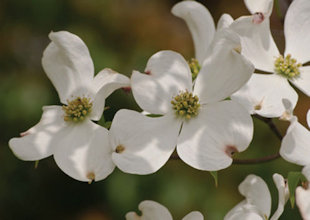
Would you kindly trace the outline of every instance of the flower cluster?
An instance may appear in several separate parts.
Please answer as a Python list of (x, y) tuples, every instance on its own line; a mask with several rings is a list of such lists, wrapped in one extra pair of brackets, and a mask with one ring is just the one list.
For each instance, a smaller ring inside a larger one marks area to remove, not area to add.
[[(239, 186), (239, 192), (246, 198), (239, 203), (225, 215), (224, 220), (264, 220), (269, 219), (270, 214), (271, 210), (271, 196), (268, 187), (264, 181), (258, 176), (252, 174), (247, 176), (243, 182)], [(143, 214), (140, 216), (134, 212), (130, 212), (126, 214), (126, 220), (136, 220), (140, 219), (151, 220), (172, 220), (172, 217), (170, 213), (167, 208), (156, 202), (152, 201), (144, 201), (139, 204), (139, 209)], [(288, 199), (289, 192), (288, 191), (288, 187), (283, 177), (278, 174), (274, 174), (273, 177), (275, 183), (278, 190), (278, 208), (270, 219), (270, 220), (274, 220), (278, 219), (284, 210), (284, 206)], [(203, 215), (197, 211), (193, 211), (184, 217), (182, 220), (204, 220)]]
[[(99, 181), (111, 174), (116, 166), (123, 172), (142, 175), (157, 172), (172, 156), (177, 156), (191, 167), (206, 171), (216, 171), (227, 168), (232, 164), (234, 155), (247, 149), (253, 138), (253, 124), (251, 116), (255, 114), (260, 117), (288, 119), (291, 123), (282, 142), (280, 155), (288, 161), (304, 166), (303, 173), (310, 181), (310, 131), (303, 127), (292, 113), (299, 97), (291, 85), (292, 84), (310, 97), (310, 67), (305, 65), (310, 59), (310, 0), (294, 0), (287, 12), (284, 24), (286, 43), (285, 53), (281, 55), (271, 35), (269, 20), (273, 6), (273, 0), (245, 0), (246, 5), (252, 15), (241, 17), (235, 20), (226, 13), (220, 19), (216, 28), (210, 12), (201, 4), (195, 1), (183, 1), (172, 7), (172, 13), (186, 22), (193, 38), (196, 56), (188, 61), (180, 54), (169, 50), (159, 51), (150, 57), (143, 72), (133, 70), (130, 79), (108, 68), (104, 69), (94, 76), (94, 66), (87, 47), (79, 37), (66, 31), (53, 32), (48, 35), (52, 42), (45, 49), (42, 59), (42, 65), (47, 75), (57, 90), (62, 106), (44, 106), (40, 122), (16, 138), (10, 140), (9, 145), (16, 156), (22, 160), (37, 161), (52, 155), (60, 169), (73, 178), (85, 182)], [(245, 219), (269, 219), (271, 208), (271, 197), (266, 183), (258, 176), (250, 175), (239, 185), (239, 192), (247, 198), (227, 213), (224, 220)], [(115, 115), (109, 130), (96, 123), (102, 117), (106, 98), (118, 88), (130, 88), (135, 99), (143, 112), (121, 109)], [(158, 219), (169, 220), (173, 218), (166, 208), (154, 201), (143, 201), (139, 206), (142, 217), (133, 212), (126, 214), (126, 219)], [(278, 209), (270, 219), (275, 220), (281, 216), (288, 197), (288, 189), (283, 177), (276, 173), (273, 177), (279, 193)], [(297, 204), (304, 219), (310, 219), (310, 201), (309, 190), (298, 186), (296, 192)], [(183, 220), (204, 219), (200, 212), (191, 212)], [(258, 69), (270, 74), (257, 73)], [(310, 128), (310, 110), (308, 116), (308, 124)]]

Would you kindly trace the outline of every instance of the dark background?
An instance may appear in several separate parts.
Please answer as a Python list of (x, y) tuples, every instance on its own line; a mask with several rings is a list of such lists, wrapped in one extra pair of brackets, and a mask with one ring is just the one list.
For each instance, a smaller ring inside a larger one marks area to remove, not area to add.
[[(216, 188), (213, 180), (209, 173), (193, 169), (181, 161), (170, 161), (158, 172), (152, 175), (142, 176), (125, 174), (116, 169), (107, 179), (90, 185), (72, 179), (64, 174), (57, 166), (52, 157), (40, 161), (38, 168), (34, 169), (34, 162), (25, 162), (16, 158), (8, 147), (8, 140), (31, 127), (40, 120), (43, 105), (60, 104), (55, 90), (41, 67), (42, 52), (49, 43), (48, 34), (51, 31), (67, 30), (80, 36), (88, 46), (96, 68), (96, 73), (106, 66), (129, 76), (133, 69), (143, 71), (148, 58), (157, 51), (165, 49), (175, 50), (189, 59), (194, 55), (192, 40), (185, 23), (171, 14), (170, 9), (178, 0), (22, 0), (0, 0), (0, 158), (0, 220), (66, 219), (71, 220), (92, 220), (123, 219), (127, 211), (136, 210), (140, 202), (147, 199), (154, 200), (166, 206), (171, 212), (175, 219), (180, 219), (192, 210), (202, 211), (206, 219), (212, 220), (223, 219), (224, 215), (236, 204), (243, 199), (237, 189), (240, 182), (250, 173), (259, 175), (267, 182), (273, 197), (273, 212), (277, 206), (277, 192), (272, 180), (272, 174), (276, 172), (287, 176), (287, 171), (297, 171), (301, 168), (288, 163), (282, 159), (259, 165), (234, 165), (218, 173), (220, 185)], [(254, 140), (246, 152), (237, 156), (241, 158), (251, 158), (265, 156), (277, 152), (281, 142), (271, 133), (266, 125), (255, 119), (255, 129)], [(242, 0), (206, 0), (201, 2), (209, 8), (216, 22), (222, 13), (230, 13), (234, 18), (248, 14)], [(111, 108), (105, 112), (105, 117), (111, 121), (116, 111), (121, 108), (138, 109), (131, 95), (119, 90), (107, 99), (107, 104)], [(284, 44), (283, 27), (283, 17), (288, 1), (281, 0), (278, 10), (274, 10), (271, 22), (272, 31), (279, 47), (283, 49)], [(310, 105), (310, 99), (301, 94), (295, 113), (305, 125), (305, 113)], [(281, 219), (300, 219), (299, 212), (288, 203)], [(288, 124), (275, 120), (283, 135)]]

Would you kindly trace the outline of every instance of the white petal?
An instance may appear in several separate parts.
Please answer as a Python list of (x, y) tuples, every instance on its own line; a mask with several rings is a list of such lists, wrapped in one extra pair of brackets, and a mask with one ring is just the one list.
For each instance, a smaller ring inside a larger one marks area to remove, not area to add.
[(185, 216), (182, 220), (204, 220), (204, 219), (203, 215), (199, 212), (198, 211), (194, 211), (192, 212), (191, 212)]
[(251, 204), (249, 204), (245, 201), (247, 200), (244, 200), (238, 204), (225, 215), (224, 220), (266, 220), (259, 214), (259, 210), (256, 207)]
[(294, 117), (287, 131), (287, 132), (282, 141), (280, 151), (280, 155), (286, 160), (290, 162), (295, 163), (299, 165), (305, 165), (310, 164), (310, 131), (308, 130), (302, 125), (298, 122), (296, 117)]
[(285, 111), (282, 116), (278, 119), (282, 120), (292, 122), (296, 116), (293, 115), (293, 111), (295, 107), (288, 99), (284, 99), (282, 100), (283, 104), (283, 105), (285, 109)]
[[(172, 114), (154, 118), (149, 117), (137, 112), (129, 110), (119, 110), (116, 114), (113, 120), (110, 131), (112, 137), (111, 141), (114, 151), (112, 157), (115, 164), (124, 172), (136, 174), (148, 174), (156, 172), (159, 169), (166, 163), (173, 151), (177, 142), (177, 138), (181, 125), (181, 121), (176, 120)], [(123, 150), (122, 152), (116, 152), (118, 146), (122, 146)]]
[(303, 168), (302, 172), (305, 177), (306, 177), (309, 182), (310, 180), (310, 164), (309, 164)]
[(310, 66), (302, 66), (304, 67), (300, 67), (300, 76), (297, 78), (290, 80), (293, 84), (305, 94), (308, 96), (310, 96)]
[(103, 88), (105, 88), (105, 98), (107, 97), (117, 89), (123, 87), (131, 86), (130, 85), (130, 81), (128, 77), (113, 70), (109, 68), (102, 69), (94, 78), (92, 83), (93, 87), (94, 93), (98, 93)]
[(64, 31), (58, 32), (50, 32), (49, 37), (52, 41), (45, 50), (42, 59), (42, 64), (45, 71), (47, 75), (52, 82), (56, 89), (60, 98), (61, 102), (65, 104), (67, 99), (71, 99), (71, 96), (80, 96), (88, 94), (88, 90), (92, 79), (94, 74), (94, 66), (87, 47), (83, 41), (77, 36), (68, 32)]
[(109, 143), (109, 138), (108, 131), (104, 128), (90, 121), (84, 121), (79, 124), (73, 123), (64, 131), (60, 141), (59, 141), (56, 152), (54, 154), (54, 158), (58, 166), (69, 176), (80, 181), (90, 182), (104, 179), (113, 171), (115, 166), (112, 161), (111, 157), (112, 153), (112, 149)]
[(310, 60), (310, 52), (309, 54), (310, 48), (310, 13), (309, 15), (310, 7), (310, 0), (294, 0), (291, 4), (286, 14), (285, 18), (284, 27), (284, 31), (286, 43), (286, 47), (285, 54), (291, 54), (295, 58), (296, 58), (298, 62), (305, 63)]
[(307, 113), (307, 122), (309, 129), (310, 127), (310, 108)]
[(271, 12), (272, 14), (273, 4), (273, 0), (244, 0), (246, 6), (251, 13), (252, 14), (259, 12), (260, 12), (267, 16), (270, 16)]
[(177, 145), (177, 151), (181, 159), (188, 164), (196, 169), (213, 171), (223, 169), (231, 165), (232, 159), (229, 154), (232, 151), (244, 151), (248, 146), (252, 139), (253, 131), (253, 123), (249, 114), (238, 104), (231, 101), (224, 101), (218, 103), (202, 106), (198, 116), (184, 123)]
[(279, 196), (278, 202), (278, 206), (276, 211), (270, 219), (271, 220), (278, 220), (282, 213), (283, 213), (285, 204), (287, 201), (289, 197), (289, 194), (288, 187), (285, 183), (284, 177), (278, 174), (274, 174), (273, 177), (273, 179), (278, 191), (278, 198)]
[(300, 186), (296, 188), (296, 203), (298, 207), (302, 217), (305, 220), (310, 220), (310, 187), (307, 189), (305, 189)]
[(154, 201), (146, 200), (139, 204), (139, 209), (142, 213), (142, 216), (140, 216), (134, 212), (130, 212), (126, 214), (126, 220), (172, 220), (172, 217), (168, 209), (162, 205)]
[(247, 212), (244, 210), (241, 211), (236, 213), (232, 213), (229, 217), (224, 218), (224, 220), (242, 220), (240, 219), (245, 220), (266, 220), (258, 214), (254, 212)]
[(249, 174), (245, 179), (239, 186), (239, 191), (242, 195), (246, 197), (247, 204), (248, 203), (254, 205), (260, 211), (260, 215), (263, 216), (269, 217), (270, 216), (271, 206), (271, 197), (270, 192), (267, 185), (262, 178), (252, 174)]
[(287, 100), (291, 103), (291, 107), (295, 108), (298, 99), (298, 95), (285, 78), (281, 76), (274, 74), (253, 74), (249, 81), (239, 90), (231, 96), (231, 99), (241, 104), (247, 109), (249, 113), (253, 114), (257, 114), (261, 115), (265, 117), (280, 117), (287, 110), (283, 104), (283, 100)]
[(214, 102), (222, 100), (226, 98), (236, 91), (248, 81), (254, 71), (254, 66), (244, 57), (234, 50), (239, 49), (240, 45), (240, 39), (235, 33), (225, 29), (223, 29), (217, 32), (215, 41), (212, 47), (212, 53), (205, 62), (196, 80), (195, 84), (194, 93), (197, 94), (202, 104)]
[(265, 19), (262, 23), (258, 24), (253, 24), (253, 16), (244, 16), (235, 20), (230, 26), (230, 28), (240, 35), (242, 48), (241, 53), (254, 64), (255, 68), (268, 72), (274, 72), (274, 63), (275, 59), (279, 56), (279, 52), (271, 34), (269, 22), (269, 19)]
[(172, 9), (172, 13), (176, 16), (184, 19), (187, 24), (192, 36), (194, 42), (196, 59), (202, 64), (206, 56), (207, 51), (210, 44), (213, 39), (215, 32), (215, 28), (214, 21), (210, 13), (206, 7), (199, 3), (195, 1), (183, 1), (176, 4)]
[(217, 24), (217, 30), (219, 30), (224, 28), (228, 28), (234, 20), (231, 16), (231, 15), (225, 13), (224, 15), (223, 13), (219, 20)]
[(192, 83), (191, 72), (187, 63), (180, 54), (172, 51), (160, 51), (152, 56), (149, 60), (145, 72), (148, 74), (142, 74), (136, 71), (134, 71), (131, 78), (132, 90), (135, 100), (142, 109), (153, 114), (163, 114), (167, 112), (171, 109), (171, 99), (181, 91), (187, 90), (191, 92)]
[(116, 90), (123, 87), (128, 87), (130, 86), (130, 82), (129, 78), (112, 70), (108, 68), (106, 68), (98, 73), (95, 77), (93, 81), (93, 87), (92, 85), (95, 95), (96, 93), (95, 98), (93, 104), (91, 115), (91, 119), (96, 121), (100, 119), (104, 110), (105, 100), (108, 96)]
[(26, 132), (22, 133), (22, 137), (13, 138), (9, 141), (9, 145), (12, 150), (17, 157), (23, 160), (31, 161), (38, 160), (45, 158), (53, 154), (55, 147), (63, 128), (66, 126), (64, 121), (62, 108), (59, 106), (44, 106), (43, 109), (43, 113), (40, 122)]

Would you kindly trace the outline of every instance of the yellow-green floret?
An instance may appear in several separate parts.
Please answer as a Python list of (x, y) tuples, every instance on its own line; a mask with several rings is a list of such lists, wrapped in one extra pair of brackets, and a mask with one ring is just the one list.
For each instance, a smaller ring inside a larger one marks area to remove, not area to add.
[(302, 64), (301, 63), (297, 63), (297, 60), (293, 58), (292, 58), (290, 54), (289, 54), (285, 57), (284, 58), (281, 54), (275, 61), (275, 72), (289, 79), (295, 78), (299, 76), (300, 75), (300, 71), (299, 68)]
[(185, 92), (181, 92), (179, 95), (175, 96), (171, 102), (172, 105), (175, 112), (177, 116), (187, 119), (190, 119), (198, 115), (200, 106), (199, 102), (199, 98), (195, 95), (194, 97), (193, 94), (186, 91)]
[(192, 80), (194, 81), (198, 75), (199, 71), (200, 71), (201, 67), (197, 59), (193, 58), (189, 61), (188, 62), (192, 75)]
[(65, 112), (64, 120), (67, 121), (79, 122), (82, 121), (88, 116), (92, 109), (92, 103), (90, 100), (90, 98), (84, 98), (79, 97), (71, 101), (68, 101), (68, 105), (62, 107), (64, 112)]

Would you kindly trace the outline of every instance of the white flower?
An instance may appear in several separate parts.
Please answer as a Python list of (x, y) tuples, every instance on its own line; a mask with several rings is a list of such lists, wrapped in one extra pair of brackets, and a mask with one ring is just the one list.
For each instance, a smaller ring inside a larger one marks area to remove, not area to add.
[(175, 16), (182, 18), (186, 22), (192, 36), (195, 49), (195, 58), (198, 60), (199, 64), (203, 64), (204, 61), (208, 55), (209, 48), (214, 38), (215, 32), (216, 32), (215, 28), (214, 21), (208, 9), (201, 4), (195, 1), (183, 1), (174, 5), (171, 11)]
[(44, 52), (42, 60), (43, 67), (47, 75), (55, 87), (58, 93), (61, 102), (65, 106), (47, 106), (43, 107), (43, 114), (40, 122), (17, 138), (12, 138), (9, 142), (9, 146), (17, 157), (23, 160), (32, 161), (39, 160), (47, 157), (53, 155), (58, 166), (67, 174), (73, 178), (82, 181), (97, 181), (103, 179), (111, 173), (115, 166), (111, 159), (111, 149), (107, 130), (93, 122), (100, 119), (104, 108), (105, 98), (116, 89), (122, 87), (126, 86), (130, 83), (128, 78), (109, 69), (105, 69), (100, 72), (94, 77), (94, 67), (88, 49), (82, 40), (75, 35), (64, 31), (50, 33), (49, 37), (52, 41), (48, 46)]
[[(130, 110), (120, 110), (115, 116), (110, 131), (113, 136), (118, 136), (112, 141), (115, 151), (112, 156), (114, 162), (122, 171), (131, 173), (146, 174), (155, 172), (166, 163), (177, 145), (177, 153), (182, 160), (194, 168), (204, 170), (219, 170), (230, 166), (232, 162), (231, 154), (244, 151), (248, 146), (252, 138), (253, 126), (251, 117), (240, 105), (232, 101), (224, 100), (243, 85), (250, 77), (254, 69), (252, 64), (245, 59), (236, 49), (240, 47), (240, 40), (236, 34), (228, 30), (224, 29), (216, 33), (213, 40), (213, 31), (210, 31), (212, 43), (208, 48), (207, 56), (198, 59), (205, 59), (193, 87), (191, 71), (188, 64), (180, 54), (170, 51), (161, 51), (153, 55), (148, 62), (144, 74), (137, 71), (132, 72), (131, 85), (134, 97), (143, 111), (163, 116), (152, 118)], [(186, 1), (178, 4), (199, 4)], [(117, 146), (121, 149), (121, 153), (117, 150)]]
[[(126, 214), (126, 220), (173, 220), (172, 216), (167, 208), (160, 204), (154, 201), (146, 200), (142, 201), (139, 205), (139, 209), (142, 213), (142, 215), (140, 216), (134, 212), (130, 212)], [(203, 215), (200, 212), (194, 211), (192, 212), (191, 212), (183, 218), (181, 219), (184, 220), (202, 220), (204, 219)]]
[[(293, 116), (290, 120), (290, 125), (282, 141), (280, 151), (280, 155), (286, 160), (293, 163), (304, 166), (302, 173), (306, 176), (309, 181), (310, 179), (310, 131), (298, 122), (297, 116)], [(307, 114), (307, 119), (308, 125), (310, 128), (310, 109)]]
[[(264, 180), (259, 177), (252, 174), (247, 176), (243, 182), (239, 186), (239, 191), (244, 197), (245, 195), (245, 200), (242, 201), (229, 211), (224, 218), (224, 220), (265, 220), (269, 219), (270, 214), (271, 210), (271, 197), (269, 189)], [(278, 190), (278, 197), (279, 195), (278, 203), (278, 207), (276, 211), (270, 219), (271, 220), (276, 220), (280, 217), (283, 212), (286, 201), (287, 202), (289, 195), (288, 189), (282, 176), (278, 174), (274, 174), (273, 177), (274, 182)]]
[(246, 4), (248, 8), (253, 14), (252, 16), (244, 16), (231, 23), (230, 27), (241, 36), (242, 54), (246, 57), (254, 64), (255, 68), (272, 74), (254, 74), (247, 84), (230, 98), (237, 101), (244, 105), (248, 110), (252, 114), (256, 113), (266, 117), (278, 117), (282, 115), (285, 110), (282, 104), (283, 99), (289, 100), (294, 108), (299, 97), (289, 83), (291, 83), (307, 95), (310, 96), (310, 66), (301, 66), (310, 60), (310, 28), (310, 16), (309, 12), (310, 8), (310, 1), (306, 0), (294, 0), (287, 11), (284, 24), (284, 29), (286, 48), (283, 57), (280, 53), (271, 35), (269, 23), (269, 16), (271, 12), (273, 0), (255, 1), (257, 0), (247, 0)]
[(298, 207), (302, 217), (305, 220), (310, 220), (310, 187), (308, 183), (307, 189), (304, 189), (304, 188), (300, 186), (296, 188), (296, 203)]

